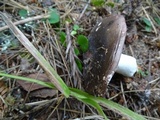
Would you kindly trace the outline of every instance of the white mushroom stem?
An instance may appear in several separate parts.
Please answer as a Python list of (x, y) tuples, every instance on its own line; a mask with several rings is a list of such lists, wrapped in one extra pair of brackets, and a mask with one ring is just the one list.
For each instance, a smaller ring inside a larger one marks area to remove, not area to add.
[(121, 54), (120, 60), (118, 64), (118, 66), (116, 72), (117, 73), (121, 74), (128, 77), (133, 77), (133, 76), (138, 69), (138, 66), (135, 58), (134, 57), (123, 54)]

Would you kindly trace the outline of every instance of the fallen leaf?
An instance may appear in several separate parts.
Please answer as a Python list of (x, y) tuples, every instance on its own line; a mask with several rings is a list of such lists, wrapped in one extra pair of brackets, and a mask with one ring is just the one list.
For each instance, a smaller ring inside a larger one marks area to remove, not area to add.
[[(30, 90), (30, 92), (36, 90), (44, 88), (47, 88), (43, 86), (38, 84), (33, 83), (20, 80), (17, 80), (17, 82), (24, 90), (29, 92)], [(50, 82), (50, 81), (46, 75), (47, 74), (43, 74), (33, 73), (35, 74), (30, 74), (24, 77), (26, 77), (31, 78), (39, 80), (42, 80), (44, 82)]]
[(33, 91), (28, 95), (31, 97), (40, 97), (41, 98), (52, 97), (57, 94), (57, 90), (45, 88), (43, 89)]
[[(43, 98), (50, 97), (54, 96), (57, 92), (58, 91), (54, 89), (50, 89), (38, 84), (33, 83), (19, 80), (17, 82), (25, 91), (30, 92), (29, 97), (39, 97)], [(33, 73), (35, 74), (30, 74), (24, 77), (26, 77), (35, 79), (42, 80), (44, 82), (50, 82), (50, 81), (46, 75), (47, 74), (43, 74)]]

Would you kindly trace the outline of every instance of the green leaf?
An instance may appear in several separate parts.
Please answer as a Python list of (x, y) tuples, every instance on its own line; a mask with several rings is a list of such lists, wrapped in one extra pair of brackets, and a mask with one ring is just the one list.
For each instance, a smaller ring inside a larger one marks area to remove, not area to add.
[(80, 55), (80, 52), (78, 48), (75, 48), (74, 51), (77, 56)]
[(148, 32), (151, 32), (152, 30), (153, 29), (149, 26), (145, 26), (145, 30)]
[[(68, 86), (66, 85), (62, 79), (57, 73), (54, 69), (50, 64), (41, 54), (35, 47), (27, 38), (12, 22), (10, 23), (12, 27), (10, 27), (11, 30), (17, 38), (25, 47), (32, 55), (37, 61), (41, 66), (43, 69), (48, 75), (48, 78), (49, 76), (51, 82), (54, 83), (54, 84), (58, 90), (62, 92), (65, 95), (63, 96), (69, 97), (70, 93)], [(7, 19), (7, 17), (5, 16), (3, 17)]]
[[(107, 120), (108, 120), (108, 119), (104, 113), (101, 106), (98, 104), (100, 104), (105, 107), (109, 109), (113, 110), (113, 111), (128, 117), (129, 118), (133, 120), (146, 120), (143, 116), (136, 113), (116, 103), (106, 99), (99, 97), (95, 97), (85, 92), (75, 88), (69, 88), (70, 92), (71, 92), (70, 94), (77, 99), (89, 105), (90, 105), (96, 109), (100, 115), (101, 115)], [(54, 88), (54, 85), (51, 83), (47, 82), (43, 82), (43, 81), (30, 78), (22, 77), (8, 74), (2, 73), (0, 71), (0, 76), (2, 76), (12, 78), (18, 80), (16, 79), (23, 80), (30, 82), (36, 83), (50, 88)]]
[(98, 103), (91, 99), (81, 99), (81, 101), (87, 104), (92, 106), (93, 107), (98, 111), (99, 115), (103, 116), (105, 119), (105, 120), (109, 120), (106, 116), (102, 109), (102, 108)]
[(108, 2), (107, 5), (108, 6), (112, 8), (113, 8), (115, 4), (112, 2)]
[(83, 51), (81, 52), (86, 52), (88, 50), (89, 44), (87, 37), (86, 37), (83, 35), (79, 35), (77, 39), (77, 42), (80, 47), (80, 49)]
[(17, 80), (21, 80), (34, 83), (44, 86), (50, 88), (55, 88), (53, 84), (49, 82), (45, 82), (43, 81), (30, 78), (24, 77), (13, 75), (8, 74), (4, 73), (0, 73), (0, 77), (1, 76), (12, 78)]
[(72, 37), (73, 36), (77, 34), (77, 31), (83, 31), (83, 28), (81, 28), (77, 25), (75, 24), (73, 27), (73, 29), (71, 33)]
[(23, 9), (22, 9), (18, 11), (20, 12), (19, 13), (20, 17), (25, 18), (26, 18), (28, 14), (27, 10)]
[(99, 7), (103, 6), (105, 4), (105, 0), (91, 0), (91, 4), (94, 6)]
[(100, 115), (101, 115), (106, 119), (104, 120), (108, 120), (101, 107), (95, 100), (96, 100), (94, 96), (92, 96), (87, 93), (82, 91), (75, 88), (69, 88), (71, 92), (72, 97), (73, 96), (80, 101), (84, 102), (86, 104), (90, 105), (96, 109)]
[(69, 17), (65, 18), (65, 21), (69, 22), (67, 23), (72, 23), (74, 21)]
[(142, 71), (140, 68), (137, 73), (141, 75), (142, 77), (146, 77), (149, 73), (148, 71)]
[(136, 113), (132, 111), (127, 108), (125, 108), (125, 107), (118, 104), (114, 102), (103, 98), (97, 97), (95, 98), (97, 102), (101, 104), (103, 106), (113, 111), (118, 113), (119, 114), (126, 116), (130, 119), (135, 120), (146, 120), (143, 116)]
[(159, 26), (160, 24), (160, 18), (156, 17), (154, 17), (155, 22), (156, 21)]
[(80, 29), (80, 27), (79, 26), (75, 24), (73, 27), (74, 30), (76, 31)]
[(78, 99), (84, 99), (89, 97), (90, 95), (87, 93), (81, 90), (74, 88), (69, 88), (70, 92), (71, 90), (71, 95)]
[(147, 26), (152, 27), (150, 20), (146, 19), (148, 18), (143, 17), (142, 20)]
[(50, 23), (50, 24), (54, 24), (59, 22), (60, 20), (60, 16), (57, 10), (56, 9), (52, 9), (48, 12), (50, 13), (50, 17), (48, 19)]
[(82, 62), (78, 59), (76, 59), (76, 63), (80, 71), (82, 71), (83, 67), (82, 66)]
[(76, 31), (72, 31), (71, 34), (73, 36), (77, 34), (77, 32)]
[(66, 43), (66, 34), (64, 32), (60, 32), (60, 41), (62, 45), (62, 46), (66, 47), (67, 46)]
[[(69, 88), (71, 92), (71, 96), (73, 96), (79, 100), (94, 107), (98, 107), (99, 112), (99, 114), (101, 110), (99, 108), (96, 103), (97, 103), (103, 106), (104, 107), (105, 107), (121, 115), (126, 116), (131, 119), (134, 120), (146, 120), (143, 116), (136, 113), (132, 111), (127, 108), (109, 100), (99, 97), (96, 97), (89, 94), (83, 91), (79, 90), (75, 88)], [(106, 119), (105, 115), (104, 116)]]

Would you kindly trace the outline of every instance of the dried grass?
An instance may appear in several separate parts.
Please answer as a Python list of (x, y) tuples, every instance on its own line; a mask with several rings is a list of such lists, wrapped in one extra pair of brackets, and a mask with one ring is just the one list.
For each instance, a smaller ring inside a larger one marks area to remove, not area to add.
[[(0, 9), (4, 11), (9, 15), (16, 20), (16, 24), (23, 24), (28, 21), (23, 20), (23, 22), (16, 16), (17, 12), (17, 9), (26, 9), (32, 12), (32, 10), (37, 12), (35, 18), (30, 19), (31, 21), (35, 20), (34, 23), (38, 25), (38, 27), (30, 30), (30, 33), (27, 33), (24, 29), (24, 34), (31, 40), (33, 45), (43, 54), (46, 59), (63, 79), (67, 85), (78, 88), (82, 89), (81, 83), (81, 79), (82, 75), (77, 66), (75, 60), (77, 57), (74, 52), (74, 48), (76, 45), (76, 38), (70, 35), (72, 28), (74, 24), (78, 24), (84, 28), (83, 34), (88, 35), (91, 29), (98, 19), (102, 19), (98, 12), (93, 10), (93, 8), (87, 2), (75, 0), (76, 1), (55, 0), (53, 5), (60, 11), (61, 18), (60, 31), (64, 31), (67, 35), (66, 40), (67, 46), (65, 49), (59, 41), (60, 37), (56, 28), (47, 22), (42, 22), (40, 19), (47, 16), (42, 15), (46, 12), (46, 8), (39, 7), (37, 2), (29, 4), (26, 0), (17, 2), (12, 0), (6, 0), (0, 2), (4, 4), (0, 8)], [(129, 82), (121, 82), (119, 81), (125, 77), (114, 78), (108, 88), (107, 94), (107, 98), (125, 106), (133, 110), (134, 111), (146, 116), (146, 118), (153, 120), (160, 117), (160, 107), (159, 103), (160, 99), (159, 97), (160, 91), (159, 81), (160, 77), (159, 52), (159, 48), (152, 45), (156, 45), (157, 41), (159, 41), (159, 34), (160, 30), (158, 24), (153, 20), (154, 15), (160, 16), (159, 2), (151, 0), (143, 0), (133, 11), (132, 9), (134, 20), (139, 20), (141, 16), (148, 18), (151, 22), (154, 32), (146, 34), (141, 29), (141, 23), (137, 21), (138, 30), (138, 34), (139, 38), (130, 45), (125, 47), (124, 52), (132, 55), (136, 57), (140, 68), (144, 71), (148, 71), (150, 73), (146, 76), (142, 76), (138, 74)], [(38, 101), (41, 103), (31, 110), (31, 108), (27, 109), (27, 113), (22, 108), (21, 112), (17, 104), (21, 103), (20, 101), (16, 101), (16, 102), (13, 106), (9, 108), (8, 112), (12, 114), (14, 119), (18, 119), (27, 118), (31, 115), (36, 118), (41, 119), (48, 119), (52, 118), (63, 119), (78, 119), (82, 118), (87, 119), (103, 119), (99, 116), (95, 114), (97, 114), (94, 109), (72, 98), (66, 99), (65, 100), (64, 96), (58, 93), (54, 98), (46, 98), (47, 102), (45, 104), (41, 104), (42, 99), (32, 98), (26, 98), (28, 103), (35, 103), (31, 101)], [(24, 74), (28, 74), (27, 72), (20, 69), (20, 61), (18, 57), (20, 52), (25, 53), (26, 51), (21, 46), (16, 50), (8, 49), (8, 52), (0, 52), (0, 69), (9, 72), (7, 73)], [(122, 118), (112, 111), (104, 110), (109, 118), (114, 120)], [(31, 68), (37, 72), (44, 72), (35, 61), (30, 65), (35, 67)], [(11, 90), (16, 89), (17, 85), (9, 81), (8, 83)], [(71, 19), (73, 22), (67, 22), (66, 19)], [(150, 44), (151, 40), (154, 44)], [(12, 94), (16, 94), (12, 90)], [(146, 97), (149, 93), (150, 97)], [(1, 28), (0, 31), (5, 30)], [(38, 112), (42, 112), (39, 115)], [(19, 114), (22, 117), (18, 117)], [(130, 23), (129, 19), (127, 19)], [(23, 103), (27, 105), (27, 103)], [(35, 115), (38, 114), (39, 116)]]

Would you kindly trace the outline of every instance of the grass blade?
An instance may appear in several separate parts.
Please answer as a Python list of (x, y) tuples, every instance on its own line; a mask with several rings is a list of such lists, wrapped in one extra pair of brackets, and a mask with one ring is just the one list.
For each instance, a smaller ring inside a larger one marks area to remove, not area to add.
[[(108, 120), (108, 119), (104, 113), (101, 106), (99, 105), (103, 105), (102, 106), (107, 108), (121, 115), (125, 116), (130, 119), (135, 120), (146, 120), (143, 116), (136, 113), (116, 103), (106, 99), (100, 97), (96, 97), (89, 94), (81, 90), (74, 88), (69, 88), (69, 89), (71, 93), (70, 95), (74, 97), (80, 101), (84, 102), (86, 104), (90, 105), (96, 109), (100, 115), (101, 115), (107, 120)], [(54, 85), (52, 83), (44, 82), (43, 81), (30, 78), (23, 77), (12, 75), (7, 74), (3, 73), (0, 72), (0, 76), (8, 77), (10, 78), (22, 80), (35, 83), (51, 88), (54, 88)]]
[(84, 103), (89, 105), (93, 107), (98, 111), (99, 115), (103, 116), (105, 119), (105, 120), (109, 120), (108, 119), (103, 111), (101, 106), (97, 103), (93, 97), (94, 96), (92, 96), (87, 93), (80, 90), (74, 88), (70, 88), (71, 94), (73, 96), (80, 101), (82, 101)]
[(98, 103), (107, 108), (110, 109), (115, 112), (121, 115), (123, 115), (131, 119), (132, 120), (146, 120), (143, 116), (136, 113), (130, 110), (129, 109), (122, 106), (114, 102), (103, 98), (97, 97), (96, 100)]
[(69, 88), (67, 86), (60, 77), (51, 66), (48, 61), (45, 60), (45, 59), (33, 45), (21, 31), (16, 27), (4, 13), (0, 12), (0, 14), (6, 23), (17, 38), (24, 46), (34, 57), (46, 72), (49, 77), (51, 81), (59, 91), (60, 91), (67, 97), (69, 97), (70, 93)]
[(14, 79), (19, 80), (21, 80), (34, 83), (44, 86), (50, 88), (55, 88), (53, 84), (49, 82), (46, 82), (39, 80), (31, 78), (18, 76), (14, 75), (7, 74), (5, 73), (1, 73), (0, 71), (0, 76), (2, 76)]

